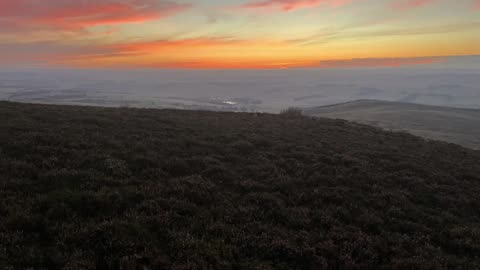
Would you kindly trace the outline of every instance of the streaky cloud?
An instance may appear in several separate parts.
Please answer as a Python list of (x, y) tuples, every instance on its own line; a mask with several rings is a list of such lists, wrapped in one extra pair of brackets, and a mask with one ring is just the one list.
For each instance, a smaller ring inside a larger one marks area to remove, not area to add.
[(433, 64), (447, 61), (448, 57), (412, 57), (408, 58), (373, 58), (355, 59), (337, 60), (333, 60), (321, 61), (316, 67), (329, 68), (344, 68), (367, 67), (396, 67), (418, 65), (429, 65)]
[(245, 4), (241, 6), (241, 8), (248, 9), (259, 9), (266, 10), (288, 12), (308, 8), (312, 8), (325, 4), (334, 7), (342, 6), (356, 0), (265, 0), (263, 1), (252, 1)]
[(89, 27), (99, 25), (113, 25), (135, 23), (142, 23), (148, 21), (160, 19), (170, 16), (190, 8), (191, 4), (182, 4), (170, 1), (144, 0), (84, 0), (80, 1), (76, 0), (51, 0), (47, 1), (31, 0), (16, 0), (14, 1), (0, 1), (0, 26), (5, 25), (17, 25), (17, 28), (25, 29), (38, 27), (68, 30), (79, 30)]
[(403, 10), (407, 10), (414, 9), (426, 6), (432, 4), (438, 0), (398, 0), (393, 3), (393, 7), (394, 9)]

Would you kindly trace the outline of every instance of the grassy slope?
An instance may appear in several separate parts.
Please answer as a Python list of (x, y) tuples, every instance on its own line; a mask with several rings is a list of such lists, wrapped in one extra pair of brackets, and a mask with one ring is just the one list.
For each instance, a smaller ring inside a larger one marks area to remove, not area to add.
[(371, 125), (383, 128), (395, 130), (405, 130), (419, 136), (458, 144), (475, 149), (480, 149), (480, 110), (455, 108), (414, 104), (408, 103), (368, 100), (361, 100), (346, 103), (306, 109), (306, 114), (311, 115), (332, 118), (339, 118)]
[(431, 142), (406, 134), (388, 132), (339, 120), (296, 118), (267, 115), (161, 110), (117, 109), (0, 103), (0, 218), (0, 267), (48, 269), (130, 269), (138, 265), (153, 269), (437, 269), (466, 264), (474, 268), (480, 267), (480, 153), (444, 143)]

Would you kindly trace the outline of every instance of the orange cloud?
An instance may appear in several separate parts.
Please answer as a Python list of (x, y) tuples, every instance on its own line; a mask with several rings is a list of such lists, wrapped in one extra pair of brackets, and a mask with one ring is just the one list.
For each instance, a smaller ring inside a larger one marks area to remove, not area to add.
[(417, 58), (380, 58), (358, 59), (336, 60), (330, 60), (318, 62), (306, 61), (278, 62), (273, 61), (269, 62), (239, 61), (207, 62), (196, 61), (188, 62), (166, 63), (151, 64), (145, 67), (158, 68), (178, 68), (201, 69), (279, 69), (302, 68), (373, 68), (388, 67), (392, 68), (399, 67), (421, 65), (429, 65), (446, 61), (447, 57), (421, 57)]
[(316, 66), (326, 68), (340, 68), (363, 67), (396, 67), (416, 65), (426, 65), (438, 63), (446, 61), (448, 59), (445, 57), (413, 57), (409, 58), (372, 58), (358, 59), (336, 60), (322, 61)]
[(262, 1), (254, 1), (244, 4), (240, 8), (253, 9), (279, 10), (286, 12), (292, 11), (300, 9), (311, 8), (316, 7), (322, 4), (327, 4), (333, 6), (342, 6), (355, 0), (266, 0)]
[(16, 24), (22, 27), (48, 27), (73, 30), (98, 25), (105, 25), (129, 23), (139, 23), (152, 20), (160, 19), (177, 13), (189, 8), (190, 5), (176, 3), (168, 1), (146, 0), (122, 0), (118, 1), (110, 0), (85, 0), (81, 1), (77, 0), (50, 0), (46, 1), (32, 0), (16, 0), (12, 1), (2, 0), (0, 3), (0, 25), (11, 24)]
[(194, 50), (202, 47), (204, 48), (209, 47), (230, 45), (235, 44), (239, 45), (241, 44), (248, 45), (248, 41), (218, 38), (193, 38), (195, 39), (172, 40), (166, 40), (152, 41), (132, 43), (111, 45), (107, 47), (113, 50), (127, 53), (136, 52), (141, 52), (148, 53), (157, 52), (165, 50), (177, 50), (182, 48), (186, 48)]
[(285, 41), (265, 40), (241, 40), (226, 38), (194, 38), (179, 40), (162, 40), (108, 45), (98, 47), (95, 53), (65, 55), (51, 59), (50, 63), (56, 65), (68, 65), (88, 67), (152, 67), (201, 68), (276, 68), (288, 66), (298, 66), (302, 60), (291, 60), (291, 58), (302, 58), (293, 53), (279, 57), (279, 53), (292, 52), (294, 49), (292, 45)]
[(324, 60), (326, 56), (314, 55), (314, 48), (309, 52), (305, 52), (306, 47), (298, 47), (286, 41), (262, 40), (240, 40), (216, 38), (200, 38), (196, 39), (176, 40), (163, 40), (157, 41), (108, 45), (99, 47), (83, 54), (61, 55), (49, 59), (50, 63), (56, 65), (78, 66), (82, 67), (145, 68), (182, 68), (215, 69), (268, 69), (291, 68), (305, 68), (309, 67), (320, 68), (386, 67), (396, 67), (414, 65), (426, 65), (445, 61), (443, 57), (380, 58)]

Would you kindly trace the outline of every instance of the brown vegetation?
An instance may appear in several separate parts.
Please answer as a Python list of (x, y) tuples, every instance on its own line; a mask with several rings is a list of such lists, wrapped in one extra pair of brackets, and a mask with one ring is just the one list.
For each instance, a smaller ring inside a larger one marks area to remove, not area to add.
[(281, 117), (277, 115), (188, 111), (96, 108), (0, 103), (0, 269), (358, 269), (445, 269), (480, 269), (480, 153), (445, 143), (431, 142), (403, 133), (395, 133), (338, 120)]

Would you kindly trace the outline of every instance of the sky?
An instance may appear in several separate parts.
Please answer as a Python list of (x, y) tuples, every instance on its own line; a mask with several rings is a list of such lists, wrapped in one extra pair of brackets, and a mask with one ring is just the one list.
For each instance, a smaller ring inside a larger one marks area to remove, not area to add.
[(388, 67), (432, 65), (447, 61), (450, 57), (480, 55), (480, 0), (195, 0), (0, 0), (0, 66), (56, 67), (81, 68), (172, 68), (205, 69), (274, 69), (316, 67), (321, 68), (356, 67)]

